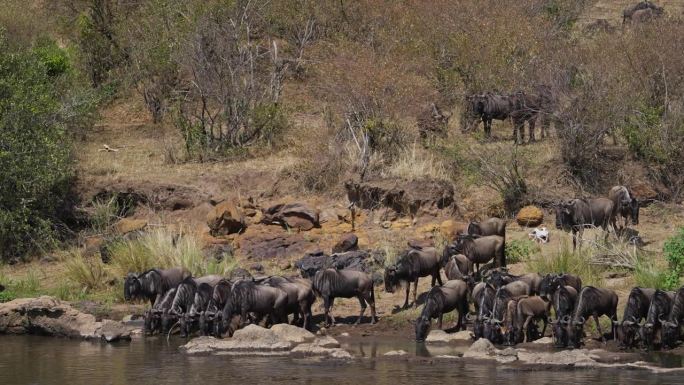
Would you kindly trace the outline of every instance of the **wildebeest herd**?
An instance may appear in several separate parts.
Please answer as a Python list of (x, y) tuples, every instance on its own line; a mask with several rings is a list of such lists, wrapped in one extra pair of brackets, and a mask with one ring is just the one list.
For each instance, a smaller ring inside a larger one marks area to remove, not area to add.
[[(618, 296), (613, 290), (583, 285), (580, 277), (561, 272), (542, 276), (536, 273), (513, 275), (506, 270), (506, 222), (497, 218), (472, 223), (440, 252), (433, 247), (414, 242), (384, 272), (385, 291), (391, 293), (405, 284), (404, 308), (418, 304), (417, 287), (419, 278), (431, 276), (433, 286), (423, 297), (423, 308), (415, 324), (415, 340), (425, 341), (434, 318), (441, 329), (444, 314), (455, 311), (458, 315), (455, 330), (465, 330), (470, 322), (473, 338), (485, 338), (497, 344), (516, 344), (541, 338), (549, 328), (555, 345), (580, 347), (585, 336), (584, 325), (592, 318), (601, 340), (616, 339), (622, 347), (668, 348), (678, 344), (684, 313), (684, 286), (675, 292), (636, 287), (631, 290), (621, 321), (617, 319)], [(130, 274), (125, 278), (124, 293), (126, 300), (141, 298), (149, 300), (152, 306), (145, 314), (145, 330), (147, 334), (170, 333), (178, 326), (182, 337), (198, 332), (203, 335), (230, 336), (242, 325), (262, 322), (267, 326), (277, 323), (290, 322), (307, 329), (312, 329), (312, 306), (316, 298), (322, 299), (325, 326), (336, 324), (332, 309), (335, 298), (358, 298), (361, 309), (356, 324), (361, 321), (367, 307), (371, 307), (370, 324), (376, 321), (374, 281), (366, 272), (338, 265), (301, 274), (308, 278), (271, 276), (256, 278), (228, 278), (217, 275), (193, 277), (182, 268), (154, 269), (138, 274)], [(610, 190), (609, 198), (577, 199), (559, 202), (556, 207), (556, 228), (572, 232), (575, 240), (585, 227), (594, 226), (619, 230), (618, 219), (625, 225), (638, 223), (639, 202), (625, 186), (616, 186)], [(605, 334), (598, 319), (604, 315), (610, 320), (610, 332)], [(408, 302), (412, 285), (413, 290), (412, 302)], [(442, 269), (447, 280), (442, 282)]]

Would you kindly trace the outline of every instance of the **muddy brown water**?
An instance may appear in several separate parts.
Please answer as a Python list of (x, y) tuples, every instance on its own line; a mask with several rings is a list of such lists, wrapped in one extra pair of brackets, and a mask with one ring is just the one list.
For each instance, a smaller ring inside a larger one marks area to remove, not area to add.
[[(177, 347), (185, 341), (179, 339), (147, 338), (125, 343), (108, 344), (34, 336), (0, 336), (0, 385), (23, 384), (97, 384), (225, 384), (380, 384), (431, 384), (535, 384), (683, 384), (682, 373), (655, 373), (644, 370), (588, 369), (527, 371), (508, 368), (492, 364), (442, 360), (383, 359), (382, 355), (388, 351), (402, 349), (416, 356), (459, 355), (466, 347), (426, 347), (406, 340), (383, 338), (341, 340), (344, 348), (361, 358), (348, 362), (323, 361), (282, 357), (188, 356), (179, 352)], [(665, 366), (682, 366), (681, 357), (676, 356), (680, 362), (672, 362), (674, 357), (655, 355), (653, 362)]]

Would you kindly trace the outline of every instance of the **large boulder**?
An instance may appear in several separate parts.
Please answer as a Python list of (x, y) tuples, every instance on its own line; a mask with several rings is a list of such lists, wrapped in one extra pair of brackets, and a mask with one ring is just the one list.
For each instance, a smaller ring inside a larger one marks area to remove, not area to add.
[(463, 355), (464, 358), (489, 359), (495, 354), (497, 349), (494, 346), (490, 341), (484, 338), (480, 338), (471, 345), (468, 349)]
[(211, 337), (199, 337), (192, 340), (179, 348), (187, 354), (213, 354), (217, 353), (224, 354), (247, 355), (279, 355), (286, 354), (295, 344), (274, 331), (252, 324), (250, 324), (234, 333), (233, 337), (228, 339), (218, 339)]
[(258, 226), (253, 226), (238, 239), (238, 243), (241, 254), (245, 255), (248, 259), (257, 260), (261, 260), (277, 258), (287, 258), (296, 255), (301, 255), (315, 245), (311, 241), (306, 239), (301, 233), (289, 232), (283, 229), (260, 225)]
[(296, 202), (298, 203), (278, 204), (266, 209), (263, 213), (262, 223), (269, 224), (278, 224), (286, 228), (308, 231), (315, 227), (320, 227), (319, 216), (319, 211), (305, 203)]
[(521, 209), (516, 216), (516, 221), (520, 226), (531, 227), (539, 226), (543, 222), (544, 216), (543, 211), (539, 208), (535, 206), (526, 206)]
[(339, 241), (333, 246), (332, 251), (334, 253), (341, 253), (345, 252), (358, 250), (358, 238), (354, 233), (349, 233), (343, 235)]
[(381, 216), (380, 220), (392, 220), (399, 216), (414, 216), (429, 215), (435, 216), (453, 214), (456, 210), (453, 187), (449, 182), (428, 179), (415, 181), (399, 180), (395, 178), (388, 178), (366, 182), (358, 182), (350, 181), (345, 183), (345, 187), (349, 201), (362, 209), (373, 210), (384, 208), (389, 210)]
[(107, 320), (97, 322), (93, 315), (80, 312), (67, 303), (50, 296), (43, 296), (38, 298), (29, 298), (17, 299), (0, 305), (0, 333), (7, 334), (35, 334), (71, 338), (94, 339), (100, 339), (110, 342), (121, 340), (130, 340), (131, 332), (122, 322)]
[(210, 229), (211, 236), (227, 235), (241, 232), (245, 230), (246, 224), (244, 216), (241, 210), (235, 201), (231, 200), (227, 200), (216, 205), (207, 215), (207, 224)]
[(309, 343), (301, 344), (295, 347), (290, 353), (293, 357), (314, 357), (319, 356), (337, 359), (351, 359), (352, 357), (350, 353), (345, 350), (340, 348), (339, 342), (333, 338), (328, 336), (324, 336), (315, 339), (313, 342)]
[(298, 327), (293, 325), (285, 324), (276, 324), (271, 327), (271, 329), (280, 339), (288, 341), (294, 344), (299, 344), (313, 340), (317, 337), (314, 334), (303, 328)]

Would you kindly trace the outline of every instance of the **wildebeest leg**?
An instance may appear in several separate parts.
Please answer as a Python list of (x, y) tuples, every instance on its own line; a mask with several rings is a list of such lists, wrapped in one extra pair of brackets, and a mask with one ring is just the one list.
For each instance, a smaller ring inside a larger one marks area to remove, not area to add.
[(544, 337), (546, 328), (547, 328), (548, 322), (548, 317), (543, 317), (543, 327), (542, 331), (541, 336)]
[(483, 121), (485, 136), (486, 138), (490, 138), (491, 136), (491, 129), (492, 119), (488, 117), (483, 116)]
[(536, 120), (536, 116), (533, 118), (532, 118), (528, 121), (529, 125), (528, 130), (529, 138), (529, 142), (534, 142), (536, 141), (535, 134)]
[[(441, 275), (439, 267), (435, 273), (437, 281), (441, 287), (442, 285), (443, 287), (443, 282), (441, 278)], [(434, 287), (434, 282), (433, 285)]]
[(599, 318), (597, 315), (598, 314), (593, 314), (593, 317), (597, 327), (597, 329), (600, 335), (601, 339), (604, 344), (608, 343), (607, 342), (604, 336), (600, 325)]
[(441, 330), (443, 326), (443, 313), (440, 312), (437, 318), (438, 318), (438, 329), (440, 329)]
[(527, 317), (523, 325), (522, 332), (523, 332), (525, 337), (523, 342), (529, 342), (528, 328), (529, 324), (533, 317), (531, 315)]
[(361, 307), (359, 316), (356, 321), (355, 324), (356, 325), (360, 324), (362, 318), (367, 306), (362, 294), (359, 294), (358, 299)]
[(302, 318), (302, 328), (308, 330), (308, 329), (311, 313), (310, 305), (309, 307), (307, 301), (301, 301), (299, 305), (300, 311)]
[(521, 122), (515, 119), (514, 124), (514, 134), (515, 132), (514, 143), (517, 144), (523, 144), (523, 139), (524, 121)]
[(404, 309), (408, 308), (409, 304), (410, 283), (411, 282), (407, 282), (406, 285), (406, 290), (405, 301), (403, 307)]
[(417, 306), (417, 294), (418, 278), (416, 278), (414, 282), (413, 289), (413, 307), (416, 308)]
[(323, 297), (324, 305), (324, 323), (326, 326), (330, 325), (329, 321), (329, 317), (331, 317), (330, 313), (330, 309), (333, 303), (333, 301), (328, 296), (324, 296), (326, 297)]
[(376, 316), (376, 311), (374, 297), (374, 290), (372, 286), (370, 290), (370, 291), (362, 293), (366, 302), (370, 305), (371, 309), (371, 325), (375, 323), (377, 317)]

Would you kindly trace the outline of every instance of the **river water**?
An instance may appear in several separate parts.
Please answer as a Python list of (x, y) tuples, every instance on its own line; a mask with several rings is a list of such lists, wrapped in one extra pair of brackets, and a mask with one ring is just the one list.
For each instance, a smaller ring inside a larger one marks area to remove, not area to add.
[(179, 352), (178, 347), (184, 340), (173, 339), (169, 342), (162, 338), (137, 339), (129, 343), (106, 344), (98, 342), (78, 341), (36, 336), (0, 336), (0, 385), (41, 384), (79, 385), (130, 384), (140, 385), (153, 384), (321, 384), (386, 385), (409, 384), (465, 384), (469, 385), (490, 384), (560, 384), (564, 385), (573, 384), (684, 384), (682, 373), (654, 373), (643, 370), (592, 369), (528, 371), (514, 370), (492, 364), (476, 364), (459, 361), (426, 360), (376, 359), (389, 350), (403, 349), (420, 356), (443, 354), (458, 354), (458, 351), (426, 350), (423, 346), (407, 341), (388, 340), (354, 341), (342, 345), (355, 356), (365, 358), (347, 362), (320, 361), (277, 357), (188, 356)]

